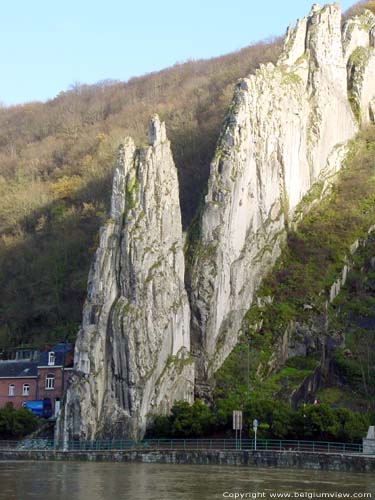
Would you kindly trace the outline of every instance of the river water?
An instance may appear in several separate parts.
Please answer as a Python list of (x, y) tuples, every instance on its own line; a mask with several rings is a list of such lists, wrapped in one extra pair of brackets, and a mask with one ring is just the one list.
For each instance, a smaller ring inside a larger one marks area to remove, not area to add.
[[(278, 469), (257, 469), (240, 467), (202, 466), (129, 463), (42, 462), (0, 462), (0, 500), (26, 500), (30, 499), (47, 500), (207, 500), (230, 498), (242, 498), (234, 494), (244, 494), (243, 498), (276, 498), (274, 494), (288, 493), (290, 498), (320, 498), (321, 493), (332, 494), (326, 498), (375, 498), (375, 477), (371, 474), (356, 474), (314, 471), (305, 471)], [(341, 493), (349, 496), (340, 497)]]

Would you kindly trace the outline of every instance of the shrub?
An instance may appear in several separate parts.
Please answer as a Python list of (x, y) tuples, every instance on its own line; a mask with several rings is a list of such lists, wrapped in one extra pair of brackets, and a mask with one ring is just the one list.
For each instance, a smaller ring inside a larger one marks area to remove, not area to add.
[[(366, 434), (371, 419), (369, 414), (364, 415), (340, 408), (335, 409), (326, 404), (310, 405), (304, 405), (294, 412), (289, 404), (273, 400), (263, 400), (252, 397), (243, 401), (243, 437), (253, 437), (253, 420), (257, 419), (259, 423), (258, 432), (258, 438), (275, 439), (290, 439), (328, 441), (359, 442)], [(241, 406), (233, 406), (233, 400), (219, 400), (211, 408), (198, 400), (191, 406), (186, 402), (176, 402), (173, 407), (170, 416), (156, 417), (152, 430), (148, 434), (153, 437), (188, 438), (206, 437), (218, 434), (233, 437), (232, 422), (232, 413), (234, 409), (239, 410)]]
[(4, 407), (0, 409), (0, 439), (19, 438), (31, 433), (37, 429), (39, 422), (38, 418), (25, 408), (18, 409), (14, 409), (12, 403), (7, 403)]

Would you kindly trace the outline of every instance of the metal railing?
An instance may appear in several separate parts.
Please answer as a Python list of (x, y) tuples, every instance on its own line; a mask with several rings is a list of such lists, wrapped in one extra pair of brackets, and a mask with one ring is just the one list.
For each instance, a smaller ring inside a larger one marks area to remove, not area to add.
[[(82, 451), (110, 451), (133, 450), (250, 450), (255, 450), (255, 439), (244, 439), (240, 440), (211, 438), (213, 439), (147, 439), (140, 441), (135, 441), (122, 439), (86, 441), (68, 441), (64, 446), (60, 443), (56, 443), (52, 440), (42, 439), (27, 439), (20, 441), (0, 441), (0, 450), (55, 450)], [(257, 439), (256, 446), (257, 451), (297, 452), (332, 453), (359, 454), (363, 452), (361, 444), (316, 441), (261, 439)]]

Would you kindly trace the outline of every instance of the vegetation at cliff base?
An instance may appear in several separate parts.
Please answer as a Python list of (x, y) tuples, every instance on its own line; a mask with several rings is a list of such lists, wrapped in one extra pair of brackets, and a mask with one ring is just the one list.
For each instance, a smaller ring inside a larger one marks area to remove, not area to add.
[(0, 409), (0, 439), (13, 439), (22, 437), (36, 430), (39, 425), (39, 419), (28, 410), (23, 408), (15, 409), (11, 403), (7, 403), (4, 407)]
[(159, 416), (155, 419), (152, 430), (147, 436), (152, 437), (188, 438), (220, 436), (225, 437), (233, 437), (232, 422), (232, 412), (239, 409), (243, 410), (244, 426), (243, 437), (253, 437), (252, 423), (255, 418), (259, 421), (258, 437), (270, 439), (289, 439), (312, 440), (346, 442), (361, 442), (362, 438), (366, 435), (369, 424), (374, 415), (354, 413), (342, 408), (333, 409), (328, 404), (302, 405), (296, 410), (292, 410), (290, 405), (270, 399), (262, 400), (251, 397), (240, 401), (227, 402), (225, 406), (221, 403), (210, 408), (198, 399), (192, 406), (185, 402), (175, 402), (169, 417)]

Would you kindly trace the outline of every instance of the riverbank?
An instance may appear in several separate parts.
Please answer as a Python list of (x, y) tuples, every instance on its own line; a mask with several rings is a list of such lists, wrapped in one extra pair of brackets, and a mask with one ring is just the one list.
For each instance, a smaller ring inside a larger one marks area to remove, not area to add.
[(148, 450), (92, 451), (29, 450), (16, 450), (0, 450), (0, 461), (67, 461), (112, 462), (129, 462), (171, 464), (242, 466), (316, 470), (348, 472), (368, 472), (375, 473), (375, 456), (354, 455), (334, 453), (312, 453), (289, 451), (256, 451), (246, 450), (238, 451), (232, 450), (228, 451), (220, 450)]

